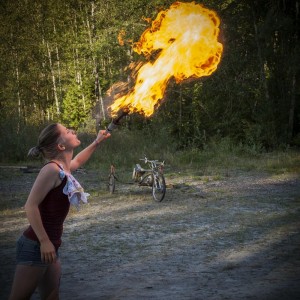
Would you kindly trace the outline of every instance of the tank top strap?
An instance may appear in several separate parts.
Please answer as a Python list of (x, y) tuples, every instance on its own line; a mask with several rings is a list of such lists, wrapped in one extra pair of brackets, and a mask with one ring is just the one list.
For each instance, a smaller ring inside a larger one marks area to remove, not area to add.
[(64, 179), (66, 175), (62, 166), (63, 165), (61, 165), (54, 161), (50, 161), (46, 163), (45, 162), (44, 166), (50, 163), (54, 163), (55, 164), (60, 168), (59, 175), (60, 179), (62, 180)]
[(46, 163), (45, 162), (44, 166), (50, 163), (54, 163), (55, 164), (62, 170), (64, 170), (62, 166), (56, 162), (54, 161), (50, 161)]

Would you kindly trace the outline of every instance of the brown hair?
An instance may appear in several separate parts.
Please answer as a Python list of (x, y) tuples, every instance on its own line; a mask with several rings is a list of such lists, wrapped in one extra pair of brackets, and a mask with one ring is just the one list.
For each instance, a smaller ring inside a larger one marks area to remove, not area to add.
[(38, 157), (41, 153), (45, 159), (51, 159), (55, 158), (58, 153), (57, 146), (56, 148), (58, 139), (60, 136), (60, 132), (58, 128), (58, 123), (53, 123), (44, 128), (40, 134), (38, 140), (38, 145), (34, 147), (29, 150), (28, 155), (29, 156)]

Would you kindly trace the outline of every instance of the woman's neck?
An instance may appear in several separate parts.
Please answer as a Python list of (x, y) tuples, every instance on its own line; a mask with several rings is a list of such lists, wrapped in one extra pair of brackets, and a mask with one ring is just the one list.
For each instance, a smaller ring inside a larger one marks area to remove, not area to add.
[(63, 154), (56, 157), (57, 158), (52, 159), (52, 161), (54, 161), (61, 165), (65, 171), (69, 173), (71, 172), (70, 168), (71, 166), (72, 154), (70, 153), (64, 152)]

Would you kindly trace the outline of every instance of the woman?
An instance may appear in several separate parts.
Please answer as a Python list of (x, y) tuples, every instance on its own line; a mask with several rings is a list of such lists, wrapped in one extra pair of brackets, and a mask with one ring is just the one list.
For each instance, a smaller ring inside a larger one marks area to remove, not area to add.
[(71, 174), (71, 172), (77, 169), (88, 160), (101, 142), (111, 135), (104, 130), (100, 131), (95, 141), (83, 150), (73, 158), (73, 150), (80, 145), (80, 141), (74, 131), (67, 128), (60, 124), (55, 123), (47, 126), (41, 133), (39, 137), (37, 146), (29, 150), (28, 156), (38, 156), (41, 154), (48, 161), (40, 171), (34, 183), (25, 205), (25, 209), (30, 225), (24, 232), (17, 243), (17, 264), (11, 294), (9, 300), (22, 299), (29, 299), (37, 287), (38, 288), (42, 299), (59, 299), (59, 285), (61, 273), (61, 265), (58, 254), (58, 250), (61, 244), (61, 238), (63, 230), (63, 223), (69, 211), (70, 203), (79, 204), (80, 201), (86, 202), (86, 195), (81, 186)]

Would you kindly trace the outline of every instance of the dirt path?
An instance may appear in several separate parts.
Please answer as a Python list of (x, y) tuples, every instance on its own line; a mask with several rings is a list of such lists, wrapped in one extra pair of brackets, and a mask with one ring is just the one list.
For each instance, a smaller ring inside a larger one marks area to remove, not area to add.
[[(161, 203), (156, 203), (152, 200), (150, 190), (132, 185), (117, 184), (116, 194), (111, 195), (107, 192), (104, 182), (100, 183), (100, 175), (87, 170), (87, 174), (74, 174), (91, 194), (90, 203), (82, 207), (80, 211), (72, 210), (65, 224), (64, 241), (60, 251), (62, 261), (63, 273), (61, 284), (61, 299), (177, 299), (282, 299), (300, 299), (300, 180), (294, 173), (274, 176), (262, 173), (248, 172), (235, 172), (226, 177), (190, 176), (184, 174), (166, 175), (167, 183), (173, 186), (167, 190), (166, 199)], [(16, 188), (6, 176), (2, 176), (0, 183), (2, 199), (10, 198), (8, 202), (17, 208), (1, 211), (0, 245), (1, 265), (0, 299), (6, 299), (13, 275), (15, 240), (27, 223), (20, 205), (20, 197), (24, 198), (36, 174), (19, 174), (20, 184)]]

